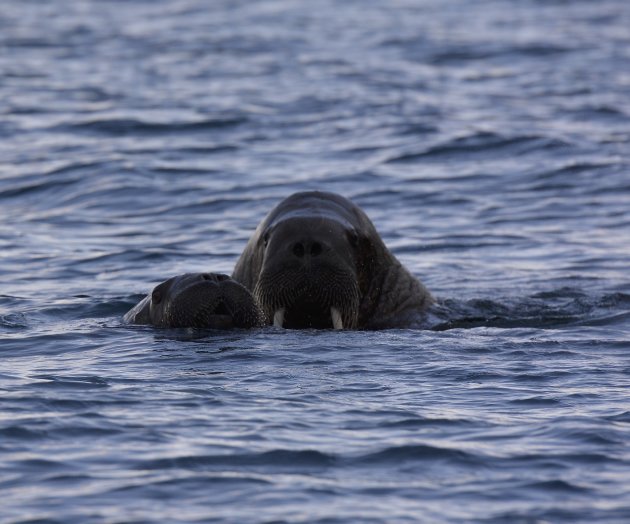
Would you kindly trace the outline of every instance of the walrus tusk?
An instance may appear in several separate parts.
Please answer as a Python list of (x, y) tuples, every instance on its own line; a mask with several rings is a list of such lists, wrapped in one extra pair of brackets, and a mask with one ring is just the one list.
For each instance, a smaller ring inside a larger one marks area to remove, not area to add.
[(273, 325), (276, 327), (282, 328), (284, 322), (285, 308), (282, 308), (277, 310), (274, 314)]
[(334, 329), (337, 330), (343, 329), (343, 323), (340, 311), (336, 308), (335, 307), (331, 307), (331, 316)]

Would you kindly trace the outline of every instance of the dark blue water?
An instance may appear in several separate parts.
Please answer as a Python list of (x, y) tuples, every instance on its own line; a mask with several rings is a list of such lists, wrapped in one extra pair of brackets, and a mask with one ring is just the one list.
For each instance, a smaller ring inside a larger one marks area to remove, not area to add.
[[(630, 5), (626, 0), (578, 1), (493, 0), (341, 1), (112, 1), (85, 2), (4, 0), (0, 8), (0, 517), (2, 523), (190, 523), (194, 522), (447, 523), (629, 522), (630, 513)], [(259, 330), (224, 332), (169, 330), (124, 326), (120, 317), (156, 283), (181, 272), (230, 271), (257, 223), (280, 199), (305, 188), (342, 192), (365, 209), (394, 253), (441, 300), (431, 313), (431, 329), (357, 332)]]

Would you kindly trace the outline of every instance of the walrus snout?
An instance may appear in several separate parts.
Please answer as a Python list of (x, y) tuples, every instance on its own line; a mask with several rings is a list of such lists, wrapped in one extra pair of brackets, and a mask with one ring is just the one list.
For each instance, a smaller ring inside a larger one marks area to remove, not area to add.
[(315, 220), (311, 217), (291, 216), (271, 226), (266, 235), (265, 253), (257, 284), (253, 290), (254, 296), (265, 312), (267, 318), (277, 327), (294, 329), (313, 328), (331, 328), (336, 329), (353, 328), (357, 323), (359, 295), (353, 249), (349, 244), (345, 224), (330, 218)]

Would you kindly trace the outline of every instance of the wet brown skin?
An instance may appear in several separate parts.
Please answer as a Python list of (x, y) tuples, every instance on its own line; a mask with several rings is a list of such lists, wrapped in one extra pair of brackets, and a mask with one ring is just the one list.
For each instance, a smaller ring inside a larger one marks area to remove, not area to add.
[(429, 292), (387, 249), (372, 223), (364, 212), (349, 200), (337, 194), (325, 192), (301, 192), (288, 197), (275, 207), (260, 224), (248, 242), (235, 267), (232, 277), (250, 290), (269, 323), (288, 328), (380, 329), (398, 327), (413, 327), (433, 301)]
[(157, 285), (149, 295), (127, 313), (123, 320), (128, 323), (139, 324), (149, 324), (159, 327), (169, 327), (173, 328), (188, 327), (224, 329), (235, 328), (247, 328), (265, 325), (264, 317), (249, 291), (226, 275), (215, 273), (193, 273), (175, 276)]

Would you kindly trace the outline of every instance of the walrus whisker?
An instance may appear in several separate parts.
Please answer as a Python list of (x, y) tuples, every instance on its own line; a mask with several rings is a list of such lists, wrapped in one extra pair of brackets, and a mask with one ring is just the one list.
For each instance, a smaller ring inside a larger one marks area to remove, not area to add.
[(340, 312), (337, 308), (333, 307), (330, 308), (331, 313), (331, 317), (334, 330), (338, 330), (343, 329), (343, 322), (342, 317)]

